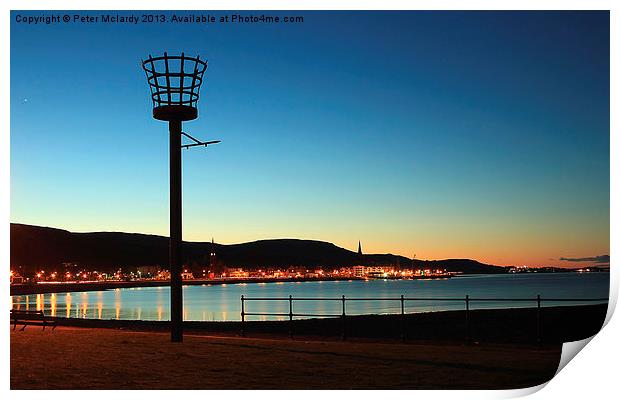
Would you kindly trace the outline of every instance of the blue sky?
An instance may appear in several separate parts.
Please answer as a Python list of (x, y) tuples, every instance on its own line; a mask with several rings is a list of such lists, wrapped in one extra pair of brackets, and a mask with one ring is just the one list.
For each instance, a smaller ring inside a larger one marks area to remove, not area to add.
[(199, 119), (184, 125), (186, 132), (203, 139), (222, 139), (220, 145), (183, 152), (184, 237), (189, 240), (211, 240), (226, 244), (280, 236), (326, 240), (354, 250), (361, 239), (366, 252), (390, 252), (423, 258), (469, 257), (500, 264), (568, 265), (559, 257), (590, 257), (609, 253), (609, 14), (605, 12), (328, 12), (293, 12), (304, 16), (304, 23), (271, 25), (253, 24), (89, 24), (28, 25), (15, 23), (15, 15), (41, 15), (13, 11), (11, 30), (11, 221), (82, 231), (112, 230), (168, 234), (168, 141), (166, 124), (151, 119), (151, 100), (139, 59), (164, 52), (197, 54), (210, 60), (199, 103)]

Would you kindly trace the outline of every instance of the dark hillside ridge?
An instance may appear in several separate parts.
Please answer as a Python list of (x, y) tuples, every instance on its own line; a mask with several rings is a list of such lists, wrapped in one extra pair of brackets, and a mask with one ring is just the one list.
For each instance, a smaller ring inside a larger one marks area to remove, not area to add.
[[(10, 259), (12, 267), (22, 266), (23, 272), (28, 273), (37, 268), (60, 268), (64, 262), (75, 263), (82, 267), (95, 268), (101, 271), (114, 271), (117, 267), (129, 268), (148, 265), (166, 267), (168, 263), (168, 237), (133, 233), (111, 232), (76, 233), (59, 229), (11, 223)], [(475, 260), (463, 259), (435, 260), (431, 261), (414, 260), (401, 256), (390, 254), (369, 254), (360, 256), (355, 252), (341, 248), (331, 243), (311, 240), (287, 239), (273, 239), (228, 245), (206, 242), (184, 242), (184, 262), (191, 267), (209, 266), (211, 250), (216, 252), (218, 265), (233, 267), (237, 266), (249, 269), (271, 267), (283, 268), (291, 266), (336, 268), (357, 265), (391, 265), (403, 268), (413, 267), (420, 268), (443, 268), (453, 272), (474, 273), (506, 273), (506, 268), (479, 263)]]

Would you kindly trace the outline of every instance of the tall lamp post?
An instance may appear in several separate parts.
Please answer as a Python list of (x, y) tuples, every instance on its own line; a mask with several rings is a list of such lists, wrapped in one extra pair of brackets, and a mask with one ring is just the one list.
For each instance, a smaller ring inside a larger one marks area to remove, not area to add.
[[(218, 143), (220, 140), (202, 142), (182, 131), (182, 122), (196, 119), (198, 115), (197, 104), (199, 93), (203, 80), (203, 75), (207, 68), (207, 63), (198, 57), (188, 57), (183, 53), (179, 56), (169, 56), (165, 51), (163, 56), (155, 57), (150, 56), (142, 64), (150, 88), (153, 107), (153, 119), (168, 122), (169, 130), (170, 188), (170, 245), (169, 249), (170, 289), (171, 342), (183, 342), (183, 324), (182, 269), (182, 165), (181, 149)], [(189, 138), (194, 143), (182, 144), (182, 136)]]

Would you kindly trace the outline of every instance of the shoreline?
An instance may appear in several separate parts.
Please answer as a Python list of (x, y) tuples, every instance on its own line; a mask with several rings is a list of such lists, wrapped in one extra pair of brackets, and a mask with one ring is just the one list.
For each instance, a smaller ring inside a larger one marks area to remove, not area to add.
[[(25, 295), (31, 295), (53, 293), (78, 292), (108, 290), (120, 288), (153, 287), (159, 287), (170, 286), (170, 280), (142, 280), (138, 281), (120, 281), (51, 283), (10, 284), (10, 296)], [(237, 278), (215, 279), (196, 279), (183, 281), (183, 286), (212, 285), (249, 283), (306, 282), (357, 281), (389, 279), (390, 278), (365, 278), (352, 276), (350, 277), (332, 277), (310, 278)], [(486, 275), (488, 274), (458, 274), (450, 277), (421, 277), (401, 279), (404, 280), (435, 280), (450, 279), (474, 276)], [(564, 272), (542, 272), (538, 274), (575, 273), (571, 271)]]
[[(74, 292), (97, 291), (121, 288), (150, 287), (157, 287), (170, 286), (170, 280), (146, 280), (142, 281), (123, 281), (89, 282), (53, 283), (23, 284), (10, 285), (10, 296), (21, 295)], [(357, 280), (364, 281), (365, 278), (354, 277), (338, 278), (325, 277), (321, 278), (242, 278), (220, 279), (196, 279), (183, 281), (183, 286), (211, 285), (251, 283), (303, 282), (322, 281), (352, 281)]]

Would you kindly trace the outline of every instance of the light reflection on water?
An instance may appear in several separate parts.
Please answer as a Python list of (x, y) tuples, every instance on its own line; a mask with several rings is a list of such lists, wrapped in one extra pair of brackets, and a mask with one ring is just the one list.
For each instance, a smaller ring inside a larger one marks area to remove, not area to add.
[[(430, 298), (435, 297), (464, 297), (467, 293), (473, 298), (511, 297), (520, 298), (531, 298), (532, 302), (515, 303), (503, 302), (471, 302), (471, 308), (531, 307), (536, 305), (535, 297), (539, 293), (543, 298), (607, 298), (609, 291), (609, 273), (558, 273), (554, 274), (529, 274), (468, 276), (438, 280), (411, 280), (407, 281), (389, 280), (358, 281), (292, 282), (184, 286), (184, 319), (202, 321), (240, 321), (240, 296), (253, 297), (280, 297), (284, 300), (272, 301), (246, 301), (245, 312), (260, 313), (289, 313), (288, 296), (299, 297), (318, 297), (335, 299), (327, 301), (294, 301), (293, 306), (294, 313), (311, 314), (340, 314), (342, 310), (341, 296), (360, 298), (399, 298), (401, 294), (410, 297)], [(63, 293), (11, 296), (11, 308), (43, 310), (50, 315), (79, 318), (114, 319), (169, 320), (169, 287), (144, 287), (73, 293)], [(396, 300), (382, 301), (346, 301), (346, 315), (380, 313), (400, 313), (400, 301)], [(464, 309), (464, 301), (435, 302), (426, 300), (405, 302), (407, 312), (419, 312)], [(246, 320), (287, 319), (287, 316), (247, 316)], [(572, 303), (543, 302), (543, 306), (576, 304)]]
[(68, 318), (70, 317), (71, 307), (71, 293), (67, 293), (65, 296), (65, 300), (66, 316)]

